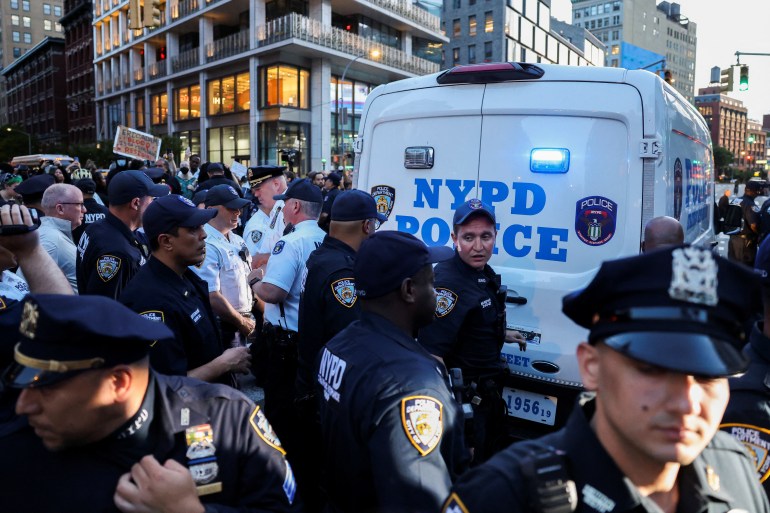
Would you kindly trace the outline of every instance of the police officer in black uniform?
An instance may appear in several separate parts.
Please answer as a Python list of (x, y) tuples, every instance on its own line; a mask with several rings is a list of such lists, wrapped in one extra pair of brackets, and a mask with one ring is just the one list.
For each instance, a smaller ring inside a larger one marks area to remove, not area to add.
[(74, 185), (80, 189), (83, 195), (83, 201), (86, 211), (82, 223), (73, 230), (73, 241), (77, 244), (86, 227), (106, 217), (109, 212), (108, 208), (98, 203), (94, 198), (96, 191), (96, 184), (91, 178), (84, 178), (76, 181)]
[[(421, 330), (418, 340), (428, 351), (442, 359), (448, 369), (458, 368), (462, 371), (467, 403), (473, 404), (473, 417), (466, 427), (467, 444), (474, 449), (474, 464), (487, 459), (503, 443), (506, 408), (500, 394), (503, 377), (508, 368), (501, 358), (501, 349), (506, 338), (505, 287), (501, 286), (501, 279), (488, 264), (494, 248), (497, 233), (495, 216), (492, 209), (477, 199), (472, 199), (459, 206), (454, 215), (452, 239), (456, 248), (454, 258), (435, 266), (437, 296), (436, 321)], [(518, 332), (511, 331), (509, 341), (524, 342)]]
[(438, 510), (452, 482), (464, 468), (467, 454), (463, 441), (461, 413), (449, 387), (448, 376), (443, 366), (416, 342), (417, 329), (433, 320), (436, 300), (431, 263), (451, 258), (451, 249), (444, 247), (429, 247), (409, 234), (388, 231), (374, 234), (361, 244), (353, 270), (358, 297), (362, 304), (362, 318), (339, 333), (323, 348), (318, 360), (316, 373), (324, 456), (323, 477), (331, 512), (397, 512)]
[(743, 216), (743, 226), (739, 234), (730, 236), (729, 257), (734, 260), (750, 266), (753, 266), (758, 244), (759, 228), (759, 215), (760, 206), (756, 204), (755, 199), (762, 191), (762, 184), (757, 181), (748, 181), (745, 187), (744, 194), (740, 204)]
[(554, 511), (607, 512), (770, 511), (749, 456), (735, 440), (717, 429), (729, 397), (727, 377), (744, 372), (747, 362), (738, 349), (745, 335), (741, 324), (750, 309), (751, 291), (756, 279), (751, 270), (721, 258), (704, 248), (675, 247), (604, 263), (588, 287), (564, 297), (563, 313), (589, 331), (588, 341), (578, 345), (577, 360), (585, 388), (595, 393), (584, 396), (562, 429), (538, 440), (516, 443), (460, 478), (441, 511), (446, 512), (486, 513), (516, 511)]
[(158, 372), (175, 375), (186, 375), (207, 381), (237, 386), (234, 373), (247, 373), (250, 363), (249, 349), (243, 346), (225, 349), (215, 316), (210, 303), (207, 283), (190, 270), (189, 266), (199, 265), (204, 261), (206, 248), (204, 225), (218, 213), (213, 209), (197, 209), (190, 200), (178, 195), (168, 195), (153, 202), (144, 213), (143, 226), (148, 238), (152, 256), (128, 284), (119, 298), (122, 303), (146, 318), (166, 324), (173, 332), (174, 338), (168, 342), (155, 344), (150, 352), (151, 363)]
[(169, 191), (167, 186), (154, 184), (147, 175), (140, 171), (130, 170), (120, 172), (111, 179), (108, 186), (110, 205), (110, 212), (106, 218), (93, 224), (86, 229), (78, 242), (77, 265), (77, 280), (80, 294), (97, 294), (117, 299), (128, 282), (145, 262), (149, 255), (148, 249), (141, 244), (134, 232), (141, 226), (142, 215), (154, 198), (168, 195)]
[(341, 181), (341, 175), (335, 172), (332, 172), (324, 178), (324, 184), (322, 189), (323, 195), (323, 205), (320, 217), (319, 218), (319, 226), (328, 233), (332, 207), (338, 195), (342, 192), (339, 188)]
[(166, 325), (145, 319), (111, 299), (98, 296), (66, 296), (42, 295), (30, 297), (24, 302), (14, 363), (3, 375), (5, 386), (22, 389), (16, 405), (17, 414), (26, 416), (30, 427), (0, 439), (0, 451), (13, 462), (0, 468), (0, 500), (5, 511), (23, 512), (144, 511), (258, 511), (299, 512), (294, 477), (284, 457), (284, 450), (260, 408), (234, 389), (179, 376), (164, 376), (150, 369), (147, 355), (151, 345), (172, 336)]
[(42, 174), (33, 176), (24, 181), (16, 187), (15, 191), (22, 196), (22, 200), (25, 206), (29, 208), (34, 208), (39, 211), (39, 215), (43, 215), (41, 203), (43, 195), (46, 189), (55, 183), (55, 178), (49, 174)]

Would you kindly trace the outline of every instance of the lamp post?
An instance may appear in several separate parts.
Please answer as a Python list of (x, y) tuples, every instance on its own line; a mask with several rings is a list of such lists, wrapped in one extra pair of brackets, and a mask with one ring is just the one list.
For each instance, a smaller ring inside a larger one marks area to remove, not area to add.
[(335, 108), (338, 143), (338, 148), (342, 156), (343, 142), (344, 138), (341, 134), (344, 127), (340, 120), (340, 104), (345, 77), (351, 65), (358, 60), (364, 57), (368, 57), (372, 59), (377, 59), (380, 55), (380, 51), (374, 48), (368, 55), (366, 54), (358, 55), (350, 60), (345, 67), (338, 83), (339, 89), (336, 99), (336, 103)]
[(32, 154), (32, 151), (31, 136), (29, 133), (22, 130), (9, 127), (5, 129), (9, 132), (14, 132), (12, 131), (18, 132), (27, 136), (28, 140), (28, 154)]

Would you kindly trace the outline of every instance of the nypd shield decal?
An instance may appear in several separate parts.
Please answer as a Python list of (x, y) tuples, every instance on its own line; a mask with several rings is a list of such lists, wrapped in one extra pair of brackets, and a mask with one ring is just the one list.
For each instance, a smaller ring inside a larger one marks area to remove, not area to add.
[(767, 480), (770, 475), (770, 458), (768, 457), (770, 450), (770, 430), (760, 427), (747, 424), (735, 423), (726, 423), (719, 426), (720, 429), (731, 435), (738, 441), (742, 443), (747, 451), (753, 459), (759, 480), (763, 483)]
[(342, 305), (350, 309), (356, 302), (357, 298), (354, 279), (352, 278), (344, 278), (336, 281), (331, 284), (331, 289), (336, 300)]
[(118, 272), (121, 266), (122, 262), (121, 258), (111, 255), (103, 255), (96, 261), (97, 273), (101, 280), (108, 283)]
[(390, 215), (394, 207), (396, 188), (386, 185), (378, 185), (371, 188), (371, 195), (375, 201), (378, 213), (382, 214), (389, 218)]
[(616, 230), (617, 204), (610, 199), (600, 196), (590, 196), (577, 201), (576, 206), (575, 229), (578, 238), (584, 243), (590, 246), (598, 246), (603, 245), (610, 241), (614, 235)]
[(401, 417), (403, 429), (412, 444), (422, 456), (429, 454), (440, 442), (443, 432), (442, 412), (443, 406), (441, 402), (429, 396), (410, 396), (401, 400)]

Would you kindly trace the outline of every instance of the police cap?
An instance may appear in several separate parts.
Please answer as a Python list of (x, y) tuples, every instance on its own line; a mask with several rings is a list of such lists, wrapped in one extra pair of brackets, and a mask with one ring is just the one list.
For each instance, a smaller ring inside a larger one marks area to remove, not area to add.
[(563, 300), (563, 312), (576, 323), (590, 330), (589, 343), (603, 342), (617, 351), (631, 358), (677, 372), (708, 377), (721, 377), (734, 375), (745, 371), (747, 361), (739, 350), (745, 343), (744, 324), (753, 310), (752, 300), (757, 282), (756, 275), (748, 268), (719, 257), (708, 249), (685, 246), (666, 248), (637, 256), (604, 262), (596, 275), (586, 288), (565, 296)]
[(356, 256), (353, 272), (356, 283), (357, 294), (366, 300), (380, 297), (399, 288), (404, 279), (412, 277), (426, 265), (450, 259), (455, 254), (451, 248), (444, 246), (438, 246), (428, 247), (421, 241), (410, 234), (394, 231), (377, 232), (363, 241)]
[(474, 198), (475, 199), (468, 200), (456, 209), (453, 219), (453, 225), (462, 225), (472, 217), (479, 216), (485, 216), (494, 224), (496, 224), (496, 220), (494, 212), (489, 206)]
[(214, 209), (198, 209), (193, 202), (179, 195), (170, 195), (165, 197), (159, 198), (150, 204), (143, 215), (143, 223), (144, 231), (151, 240), (178, 227), (192, 228), (204, 225), (219, 213)]
[(315, 203), (323, 203), (323, 196), (320, 189), (306, 178), (299, 180), (295, 180), (291, 182), (284, 194), (276, 195), (272, 198), (276, 200), (296, 199)]
[(74, 185), (81, 190), (83, 194), (94, 195), (96, 192), (96, 183), (90, 178), (83, 178), (76, 181)]
[(386, 221), (387, 217), (377, 211), (376, 202), (372, 196), (363, 191), (354, 189), (342, 192), (337, 197), (332, 205), (330, 217), (331, 221), (356, 221), (370, 219), (376, 219), (382, 222)]
[(341, 182), (341, 177), (338, 173), (334, 172), (330, 172), (324, 179), (324, 181), (330, 180), (335, 186), (339, 186)]
[(194, 194), (192, 198), (192, 202), (197, 206), (201, 204), (205, 204), (205, 200), (207, 195), (208, 189), (204, 189), (194, 193)]
[(267, 180), (271, 178), (282, 176), (286, 167), (282, 166), (268, 165), (259, 165), (257, 166), (249, 167), (250, 174), (249, 183), (251, 188), (257, 187)]
[(173, 334), (165, 324), (146, 319), (111, 298), (95, 295), (28, 295), (24, 301), (19, 328), (19, 341), (15, 347), (14, 358), (15, 362), (3, 376), (4, 385), (16, 388), (38, 387), (52, 384), (68, 378), (78, 372), (136, 362), (147, 355), (153, 342), (172, 338)]
[(143, 171), (135, 170), (118, 171), (110, 181), (108, 187), (108, 197), (110, 205), (122, 205), (128, 203), (135, 198), (142, 198), (147, 196), (160, 197), (168, 195), (170, 192), (168, 185), (158, 184), (154, 184), (150, 178)]
[(36, 175), (29, 178), (18, 185), (15, 190), (16, 193), (22, 195), (25, 202), (34, 201), (37, 199), (41, 199), (43, 194), (47, 188), (54, 184), (55, 180), (54, 176), (49, 174), (42, 174), (40, 175)]
[(761, 191), (764, 186), (762, 182), (754, 180), (749, 180), (746, 184), (745, 188), (749, 190), (756, 191)]
[(242, 208), (250, 203), (249, 200), (241, 198), (237, 191), (232, 186), (225, 184), (216, 185), (207, 191), (205, 201), (205, 206), (216, 206), (221, 205), (231, 209), (238, 209)]

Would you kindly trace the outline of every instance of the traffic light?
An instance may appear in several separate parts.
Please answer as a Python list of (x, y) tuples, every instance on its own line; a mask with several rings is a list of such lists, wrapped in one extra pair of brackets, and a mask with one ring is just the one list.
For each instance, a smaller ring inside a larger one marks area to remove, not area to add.
[(128, 28), (132, 30), (138, 30), (142, 29), (142, 17), (140, 4), (139, 0), (129, 0), (128, 24)]
[(740, 73), (739, 88), (740, 91), (747, 91), (749, 87), (748, 83), (749, 79), (749, 69), (747, 65), (742, 65), (740, 69)]
[(733, 91), (734, 83), (734, 67), (730, 65), (727, 69), (721, 70), (720, 77), (720, 92), (729, 92)]
[(160, 0), (145, 0), (144, 9), (144, 26), (149, 28), (161, 26), (161, 17)]

